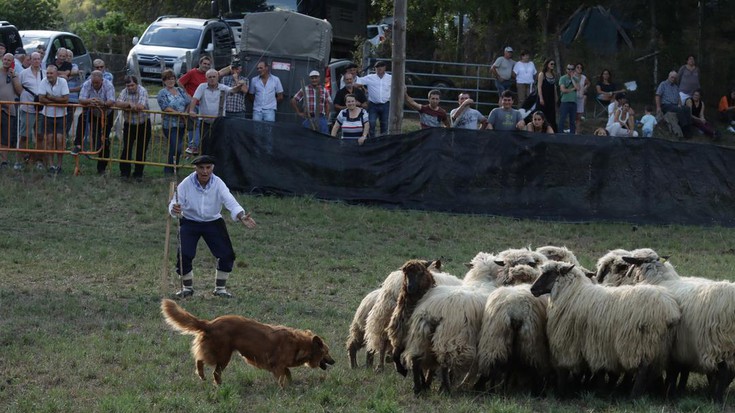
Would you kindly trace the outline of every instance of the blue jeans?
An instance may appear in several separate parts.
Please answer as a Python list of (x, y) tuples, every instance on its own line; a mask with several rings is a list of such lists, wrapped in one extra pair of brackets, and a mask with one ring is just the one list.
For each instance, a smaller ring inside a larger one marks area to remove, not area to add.
[[(185, 130), (183, 126), (177, 126), (179, 125), (168, 128), (162, 128), (164, 136), (168, 141), (168, 152), (167, 163), (170, 165), (178, 164), (180, 156), (182, 152), (183, 138)], [(167, 165), (164, 169), (165, 174), (173, 173), (173, 168)]]
[[(496, 87), (498, 94), (499, 97), (505, 90), (509, 90), (511, 88), (512, 84), (512, 80), (504, 80), (496, 79), (495, 81)], [(519, 102), (520, 105), (523, 102)]]
[(378, 119), (380, 122), (380, 131), (381, 135), (386, 134), (388, 129), (388, 122), (390, 110), (390, 101), (383, 103), (376, 103), (370, 102), (368, 107), (369, 123), (369, 137), (375, 137), (375, 131)]
[(560, 106), (560, 115), (559, 122), (558, 126), (560, 130), (556, 132), (562, 132), (564, 129), (564, 125), (565, 119), (569, 119), (569, 128), (571, 135), (576, 133), (576, 102), (562, 102)]
[(275, 122), (275, 118), (276, 110), (274, 109), (253, 109), (253, 120), (260, 121)]
[[(319, 117), (315, 119), (316, 125), (317, 123), (317, 128), (320, 133), (327, 134), (329, 133), (328, 128), (327, 120), (325, 116), (323, 115), (319, 115)], [(311, 129), (311, 123), (309, 119), (307, 117), (302, 123), (303, 127)]]

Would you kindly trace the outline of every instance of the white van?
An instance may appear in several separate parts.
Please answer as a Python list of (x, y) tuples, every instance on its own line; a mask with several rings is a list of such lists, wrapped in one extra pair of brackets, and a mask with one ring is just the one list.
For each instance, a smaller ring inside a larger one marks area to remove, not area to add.
[[(136, 57), (142, 80), (159, 82), (163, 67), (173, 69), (177, 77), (196, 66), (200, 57), (205, 54), (212, 58), (214, 68), (219, 69), (230, 64), (236, 44), (230, 26), (224, 21), (216, 19), (202, 19), (161, 16), (146, 29), (141, 39), (133, 38), (134, 47), (130, 51), (128, 57), (128, 68), (134, 68), (133, 58)], [(186, 56), (187, 52), (191, 52), (191, 62), (187, 62)]]

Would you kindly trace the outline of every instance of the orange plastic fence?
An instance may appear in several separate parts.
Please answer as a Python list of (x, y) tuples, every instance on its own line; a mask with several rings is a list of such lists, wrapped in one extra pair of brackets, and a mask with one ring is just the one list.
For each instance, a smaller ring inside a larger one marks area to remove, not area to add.
[[(0, 101), (0, 153), (3, 161), (25, 168), (47, 169), (52, 166), (68, 166), (69, 158), (72, 158), (74, 175), (82, 174), (80, 156), (87, 156), (94, 160), (106, 162), (106, 169), (110, 169), (110, 163), (128, 163), (172, 168), (186, 165), (184, 161), (190, 154), (185, 153), (190, 131), (200, 119), (215, 117), (199, 115), (195, 118), (186, 113), (163, 112), (149, 110), (138, 112), (114, 108), (107, 112), (102, 109), (77, 104), (53, 105)], [(67, 115), (57, 117), (44, 116), (42, 112), (45, 106), (49, 108), (55, 107)], [(143, 126), (139, 127), (132, 126), (147, 121), (150, 127)], [(75, 156), (69, 156), (78, 144), (79, 149)], [(199, 146), (206, 142), (207, 136), (201, 136)], [(135, 156), (138, 149), (142, 149), (142, 156)], [(164, 128), (164, 115), (167, 119), (165, 123), (168, 127)], [(137, 147), (140, 140), (142, 148)]]

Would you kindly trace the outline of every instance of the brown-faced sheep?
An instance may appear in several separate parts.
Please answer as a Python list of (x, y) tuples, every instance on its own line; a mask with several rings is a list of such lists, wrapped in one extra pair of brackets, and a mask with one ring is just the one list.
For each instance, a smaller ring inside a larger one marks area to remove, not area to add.
[[(350, 326), (350, 334), (346, 343), (351, 369), (357, 368), (357, 352), (365, 346), (365, 331), (367, 316), (377, 300), (380, 290), (376, 289), (364, 297), (356, 311)], [(372, 367), (374, 358), (374, 353), (366, 350), (366, 367)]]
[(675, 332), (681, 317), (679, 307), (673, 297), (663, 288), (652, 286), (626, 286), (611, 288), (595, 284), (580, 270), (569, 264), (550, 261), (541, 266), (542, 274), (530, 289), (535, 297), (550, 293), (547, 315), (547, 332), (552, 363), (556, 369), (559, 392), (565, 392), (568, 373), (578, 373), (588, 368), (593, 372), (635, 373), (635, 381), (631, 394), (632, 398), (640, 396), (648, 384), (650, 378), (659, 376), (669, 357)]
[(403, 351), (405, 346), (405, 338), (407, 333), (409, 320), (416, 306), (425, 293), (436, 285), (435, 280), (431, 272), (427, 268), (430, 263), (416, 260), (410, 260), (401, 269), (404, 275), (402, 288), (389, 324), (387, 328), (387, 333), (393, 352), (393, 359), (397, 371), (404, 376), (408, 373), (401, 362), (400, 355)]
[[(705, 373), (710, 381), (713, 399), (722, 403), (725, 391), (735, 376), (735, 284), (724, 281), (717, 281), (695, 277), (681, 277), (670, 263), (662, 261), (656, 252), (650, 249), (639, 249), (622, 258), (632, 265), (628, 275), (636, 282), (660, 286), (667, 289), (673, 296), (681, 308), (682, 318), (677, 330), (675, 345), (672, 353), (674, 372), (682, 375), (679, 385), (679, 390), (685, 390), (688, 371)], [(676, 374), (667, 375), (667, 390), (672, 391), (675, 385)]]
[(402, 355), (398, 355), (404, 363), (412, 368), (415, 394), (427, 389), (430, 383), (431, 372), (441, 369), (441, 392), (450, 392), (450, 371), (456, 375), (469, 371), (476, 357), (477, 343), (484, 306), (487, 296), (496, 286), (496, 279), (502, 267), (496, 263), (497, 259), (494, 255), (482, 252), (473, 257), (471, 268), (465, 276), (461, 286), (438, 286), (429, 290), (420, 301), (411, 317), (405, 350)]
[[(388, 352), (389, 341), (386, 330), (388, 326), (399, 295), (402, 287), (404, 274), (401, 270), (397, 270), (390, 273), (383, 282), (377, 299), (367, 318), (365, 332), (367, 351), (370, 351), (378, 355), (378, 362), (376, 366), (376, 371), (381, 371), (384, 367), (386, 350)], [(430, 269), (434, 276), (435, 281), (437, 285), (459, 285), (463, 282), (453, 275), (441, 272), (441, 262), (436, 260)]]

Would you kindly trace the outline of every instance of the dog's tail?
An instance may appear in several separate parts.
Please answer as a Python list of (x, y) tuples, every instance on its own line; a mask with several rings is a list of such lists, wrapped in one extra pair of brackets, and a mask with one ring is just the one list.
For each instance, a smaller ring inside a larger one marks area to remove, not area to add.
[(209, 321), (200, 319), (187, 312), (175, 302), (169, 299), (163, 299), (161, 303), (161, 310), (167, 324), (184, 334), (198, 335), (197, 334), (208, 331)]

